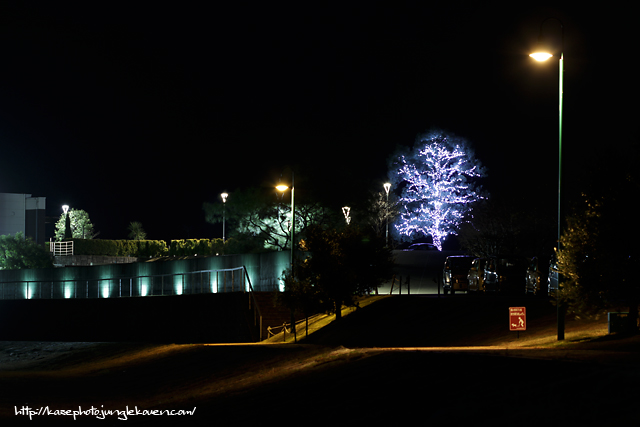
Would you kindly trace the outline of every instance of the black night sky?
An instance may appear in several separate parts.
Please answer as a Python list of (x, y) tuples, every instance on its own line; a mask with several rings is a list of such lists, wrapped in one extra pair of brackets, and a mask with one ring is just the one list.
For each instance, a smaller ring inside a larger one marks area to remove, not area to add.
[[(62, 203), (88, 212), (101, 238), (126, 238), (129, 221), (140, 221), (151, 239), (222, 237), (219, 228), (205, 223), (202, 202), (219, 200), (219, 193), (251, 186), (271, 186), (287, 165), (296, 167), (296, 194), (330, 195), (338, 207), (381, 187), (386, 175), (386, 161), (396, 145), (411, 145), (417, 134), (435, 126), (468, 138), (490, 173), (486, 188), (493, 194), (512, 194), (555, 203), (557, 179), (558, 60), (538, 63), (527, 56), (537, 43), (541, 21), (553, 15), (564, 22), (564, 138), (566, 182), (576, 188), (598, 162), (616, 162), (626, 146), (638, 143), (637, 48), (629, 10), (614, 7), (600, 8), (502, 6), (502, 2), (435, 2), (245, 3), (231, 6), (216, 2), (159, 3), (155, 2), (2, 2), (0, 17), (0, 154), (0, 192), (27, 193), (47, 198), (47, 215), (59, 216)], [(548, 20), (543, 33), (560, 46), (560, 26)]]

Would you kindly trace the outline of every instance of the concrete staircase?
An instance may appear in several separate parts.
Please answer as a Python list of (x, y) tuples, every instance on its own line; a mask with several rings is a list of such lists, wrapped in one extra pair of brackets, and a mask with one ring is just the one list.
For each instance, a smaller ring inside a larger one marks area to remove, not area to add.
[[(253, 292), (258, 305), (262, 318), (262, 340), (269, 338), (268, 328), (280, 327), (285, 323), (289, 324), (291, 320), (291, 315), (289, 309), (275, 305), (275, 292)], [(305, 317), (301, 314), (296, 314), (295, 319), (297, 322)], [(282, 328), (278, 328), (275, 332), (280, 332)], [(257, 336), (255, 341), (258, 341)]]

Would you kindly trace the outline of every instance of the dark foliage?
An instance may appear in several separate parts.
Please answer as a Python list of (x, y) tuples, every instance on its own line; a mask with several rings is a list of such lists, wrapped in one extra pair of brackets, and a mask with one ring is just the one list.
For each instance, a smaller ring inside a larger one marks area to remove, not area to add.
[(0, 236), (0, 269), (26, 269), (49, 268), (54, 266), (50, 252), (43, 246), (38, 244), (29, 238), (25, 239), (22, 233), (17, 233), (14, 235), (4, 235)]
[(298, 308), (307, 309), (311, 306), (330, 312), (335, 312), (340, 319), (340, 309), (343, 304), (349, 305), (353, 304), (353, 296), (371, 293), (384, 281), (391, 277), (394, 263), (391, 252), (384, 244), (384, 238), (363, 231), (356, 227), (349, 226), (341, 230), (310, 227), (304, 240), (301, 241), (301, 249), (309, 253), (305, 259), (296, 261), (293, 279), (290, 273), (285, 276), (285, 283), (289, 285), (287, 291), (292, 294), (287, 297), (290, 304), (298, 304)]

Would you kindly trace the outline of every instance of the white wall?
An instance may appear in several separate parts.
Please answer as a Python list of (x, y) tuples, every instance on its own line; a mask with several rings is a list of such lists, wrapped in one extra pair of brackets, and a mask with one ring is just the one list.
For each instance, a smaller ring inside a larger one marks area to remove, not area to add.
[(22, 194), (0, 193), (0, 235), (15, 234), (18, 232), (25, 232), (26, 220), (26, 201), (30, 194)]

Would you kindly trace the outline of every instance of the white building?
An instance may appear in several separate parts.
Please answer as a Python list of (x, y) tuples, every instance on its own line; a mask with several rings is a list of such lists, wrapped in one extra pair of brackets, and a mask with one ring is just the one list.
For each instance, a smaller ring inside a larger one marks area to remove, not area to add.
[(33, 197), (29, 194), (0, 193), (0, 235), (13, 235), (21, 231), (26, 237), (30, 237), (38, 243), (44, 244), (45, 240), (45, 219), (46, 197)]

